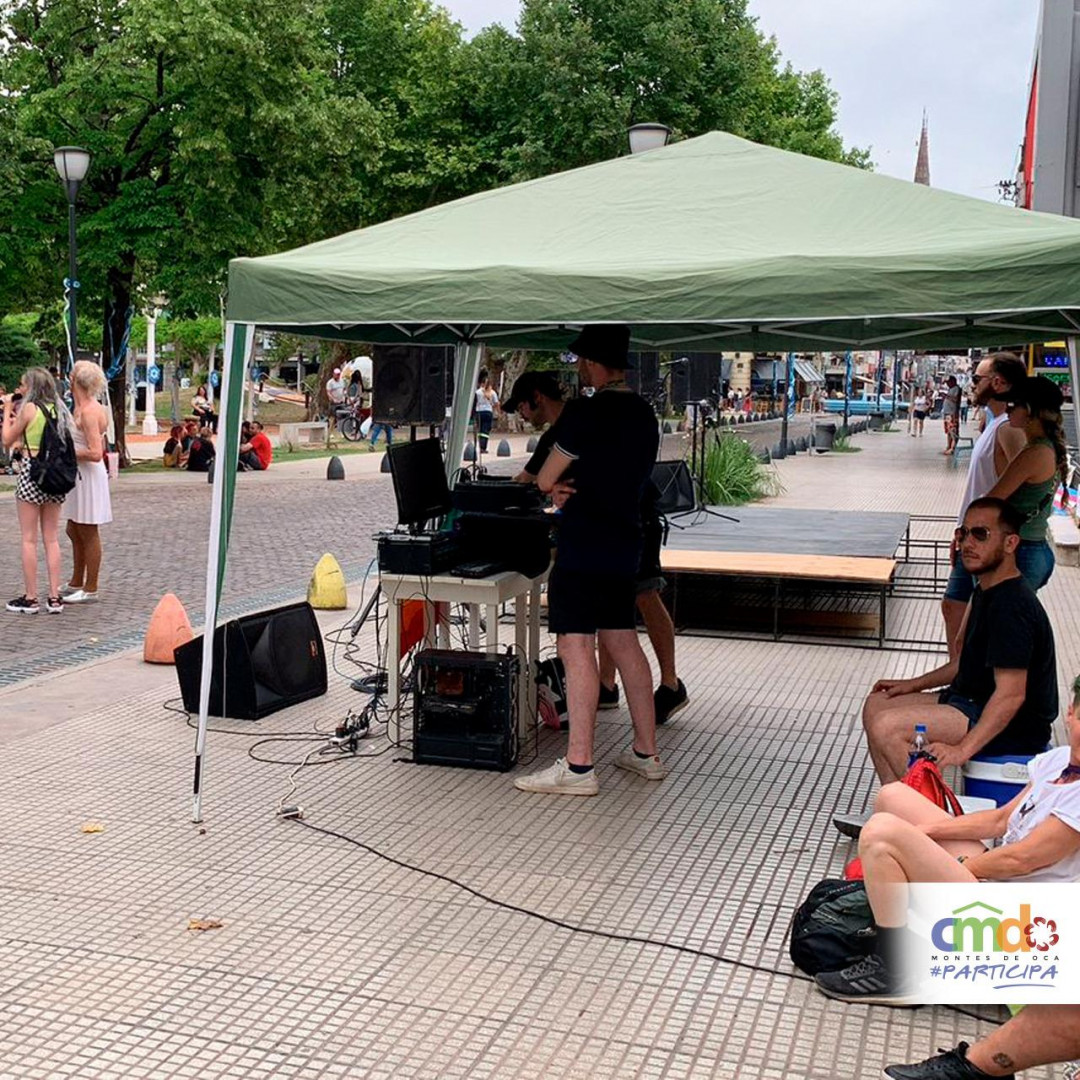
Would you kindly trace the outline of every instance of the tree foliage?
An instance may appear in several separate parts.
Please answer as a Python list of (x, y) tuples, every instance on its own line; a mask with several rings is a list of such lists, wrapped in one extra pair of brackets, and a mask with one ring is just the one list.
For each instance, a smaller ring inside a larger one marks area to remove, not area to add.
[[(0, 311), (41, 311), (33, 338), (57, 348), (58, 303), (67, 257), (67, 204), (51, 163), (54, 145), (81, 144), (94, 156), (78, 198), (80, 345), (103, 350), (106, 367), (120, 346), (131, 311), (143, 313), (160, 294), (166, 298), (181, 358), (209, 350), (230, 258), (282, 250), (485, 189), (616, 156), (624, 151), (627, 125), (644, 120), (664, 121), (680, 139), (718, 128), (799, 152), (866, 165), (866, 152), (846, 150), (835, 128), (836, 97), (823, 74), (784, 67), (776, 43), (763, 37), (742, 0), (525, 0), (516, 33), (496, 25), (471, 38), (432, 0), (4, 0), (0, 12)], [(122, 374), (111, 394), (120, 411), (125, 399)]]

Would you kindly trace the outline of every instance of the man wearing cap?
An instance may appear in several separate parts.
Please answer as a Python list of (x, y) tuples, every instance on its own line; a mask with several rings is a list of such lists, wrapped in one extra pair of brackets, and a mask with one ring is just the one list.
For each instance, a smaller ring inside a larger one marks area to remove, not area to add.
[[(659, 493), (651, 479), (646, 485), (641, 510), (643, 545), (635, 584), (636, 604), (641, 614), (660, 668), (661, 681), (653, 695), (656, 724), (663, 724), (689, 702), (687, 691), (676, 670), (674, 624), (660, 594), (665, 584), (660, 567), (660, 555), (664, 534), (664, 525), (655, 505)], [(557, 437), (556, 425), (563, 411), (562, 390), (553, 374), (545, 371), (529, 371), (517, 379), (506, 405), (508, 411), (516, 409), (524, 420), (537, 428), (549, 425), (539, 439), (534, 454), (514, 479), (521, 483), (535, 483)], [(601, 645), (599, 652), (600, 668), (599, 709), (614, 709), (619, 707), (619, 690), (615, 680), (615, 664), (607, 649)]]
[(332, 426), (336, 426), (337, 420), (337, 409), (345, 404), (346, 390), (340, 367), (335, 367), (332, 376), (326, 383), (326, 392), (330, 407), (330, 421)]
[(548, 624), (558, 641), (558, 652), (566, 670), (570, 734), (567, 754), (545, 770), (515, 779), (515, 787), (528, 792), (590, 796), (599, 793), (593, 758), (599, 679), (596, 654), (597, 637), (610, 652), (621, 675), (633, 722), (634, 740), (616, 757), (615, 765), (650, 780), (662, 780), (668, 773), (657, 754), (651, 672), (636, 633), (635, 584), (642, 546), (641, 502), (659, 446), (658, 426), (650, 405), (627, 388), (623, 376), (628, 363), (629, 329), (623, 326), (588, 326), (571, 345), (582, 384), (593, 388), (594, 396), (564, 405), (551, 449), (536, 479), (541, 491), (552, 492), (561, 484), (569, 493), (563, 502), (556, 559), (548, 585)]
[(506, 412), (518, 412), (522, 419), (537, 429), (548, 427), (539, 437), (536, 449), (524, 467), (514, 478), (518, 483), (535, 483), (541, 469), (555, 441), (555, 426), (563, 411), (564, 405), (562, 390), (554, 375), (547, 371), (526, 371), (516, 380), (504, 407)]

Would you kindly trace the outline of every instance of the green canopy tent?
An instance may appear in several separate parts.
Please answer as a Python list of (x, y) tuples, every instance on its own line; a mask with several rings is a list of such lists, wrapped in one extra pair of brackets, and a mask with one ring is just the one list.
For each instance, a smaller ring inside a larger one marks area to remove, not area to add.
[[(226, 554), (239, 434), (241, 387), (256, 326), (336, 339), (459, 346), (447, 464), (459, 461), (482, 346), (564, 348), (582, 323), (628, 323), (637, 348), (770, 351), (992, 346), (1001, 342), (1040, 341), (1080, 334), (1080, 222), (996, 205), (713, 133), (659, 149), (472, 196), (281, 254), (230, 261), (222, 445), (214, 487), (206, 611), (206, 627), (214, 627)], [(196, 756), (195, 817), (200, 818), (211, 637), (206, 635)]]

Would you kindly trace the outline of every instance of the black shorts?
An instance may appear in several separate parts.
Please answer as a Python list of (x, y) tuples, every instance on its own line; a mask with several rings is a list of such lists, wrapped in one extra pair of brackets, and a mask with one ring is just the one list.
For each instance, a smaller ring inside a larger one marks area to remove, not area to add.
[(664, 535), (664, 525), (660, 517), (647, 517), (642, 521), (643, 546), (636, 580), (635, 591), (638, 595), (646, 592), (663, 590), (666, 583), (662, 571), (660, 559)]
[(551, 573), (548, 584), (548, 628), (553, 633), (593, 634), (600, 630), (634, 629), (636, 625), (635, 576), (601, 574), (561, 568), (556, 564)]

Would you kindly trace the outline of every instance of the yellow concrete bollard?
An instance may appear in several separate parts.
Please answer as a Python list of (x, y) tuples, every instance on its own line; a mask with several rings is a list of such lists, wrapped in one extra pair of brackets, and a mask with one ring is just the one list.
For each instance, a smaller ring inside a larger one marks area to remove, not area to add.
[(328, 610), (342, 610), (348, 607), (347, 591), (343, 573), (337, 561), (331, 554), (327, 553), (322, 556), (316, 565), (310, 581), (307, 596), (308, 603), (315, 609)]
[(176, 595), (168, 592), (161, 598), (152, 615), (144, 640), (144, 662), (162, 664), (174, 664), (174, 649), (192, 640), (194, 634), (186, 611)]

